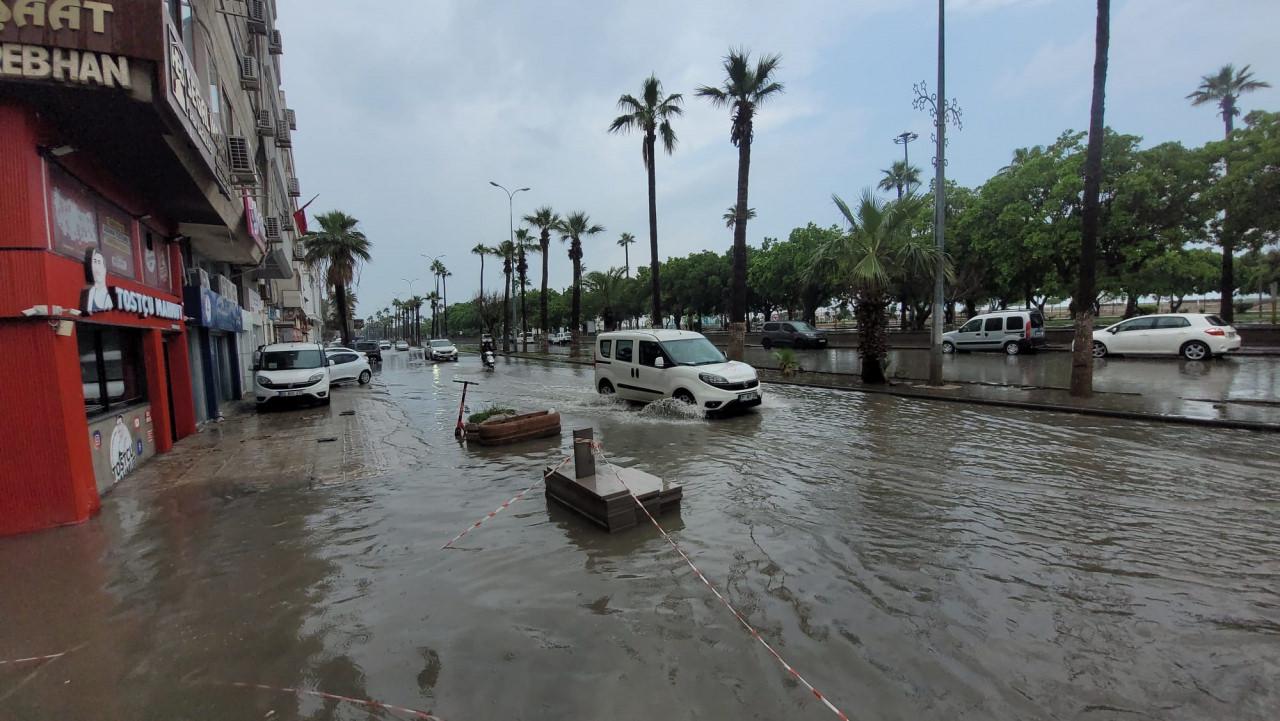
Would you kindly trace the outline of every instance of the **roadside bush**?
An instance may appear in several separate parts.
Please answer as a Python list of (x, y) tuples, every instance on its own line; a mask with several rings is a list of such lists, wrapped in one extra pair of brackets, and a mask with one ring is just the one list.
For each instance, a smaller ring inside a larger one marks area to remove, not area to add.
[(778, 363), (779, 369), (782, 375), (786, 377), (792, 376), (801, 370), (794, 350), (788, 348), (777, 351), (774, 355)]
[(1234, 304), (1234, 309), (1237, 314), (1243, 314), (1248, 312), (1253, 309), (1255, 304), (1251, 302), (1241, 301), (1236, 301)]

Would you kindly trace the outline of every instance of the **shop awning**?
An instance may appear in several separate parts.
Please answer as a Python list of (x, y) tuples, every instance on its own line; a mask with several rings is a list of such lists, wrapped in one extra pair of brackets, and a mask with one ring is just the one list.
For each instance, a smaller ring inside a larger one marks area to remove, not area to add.
[(288, 280), (293, 278), (293, 269), (287, 253), (280, 249), (273, 249), (267, 253), (262, 263), (252, 271), (252, 277), (256, 279), (279, 280)]

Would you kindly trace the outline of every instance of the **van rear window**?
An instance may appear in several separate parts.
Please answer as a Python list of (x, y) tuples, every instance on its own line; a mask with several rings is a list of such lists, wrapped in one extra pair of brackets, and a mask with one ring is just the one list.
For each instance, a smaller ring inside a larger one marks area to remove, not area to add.
[(1042, 314), (1037, 311), (1030, 312), (1030, 324), (1032, 328), (1039, 328), (1044, 326), (1044, 320)]

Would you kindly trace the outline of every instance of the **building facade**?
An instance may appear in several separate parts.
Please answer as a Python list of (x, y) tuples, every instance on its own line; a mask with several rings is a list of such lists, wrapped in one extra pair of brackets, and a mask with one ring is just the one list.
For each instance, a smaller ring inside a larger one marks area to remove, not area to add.
[(252, 351), (266, 342), (320, 338), (317, 279), (301, 263), (298, 201), (301, 191), (293, 163), (291, 138), (298, 122), (281, 89), (283, 41), (272, 0), (59, 0), (55, 2), (0, 0), (0, 350), (0, 511), (0, 536), (84, 521), (97, 511), (100, 497), (150, 456), (164, 452), (251, 390)]

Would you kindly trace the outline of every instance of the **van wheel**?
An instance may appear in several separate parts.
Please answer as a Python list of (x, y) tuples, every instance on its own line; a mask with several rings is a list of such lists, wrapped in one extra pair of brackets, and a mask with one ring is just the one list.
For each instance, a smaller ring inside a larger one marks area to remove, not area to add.
[(361, 373), (358, 379), (358, 383), (361, 385), (365, 385), (369, 383), (371, 379), (371, 372), (367, 370)]
[(1004, 345), (1004, 350), (1007, 356), (1015, 356), (1021, 354), (1021, 344), (1015, 341), (1010, 341)]
[(770, 349), (773, 344), (771, 339), (767, 337), (762, 339), (762, 347), (765, 349)]
[(676, 400), (687, 405), (696, 405), (696, 400), (692, 394), (688, 391), (683, 389), (679, 389), (674, 392), (672, 397)]
[(1199, 341), (1193, 341), (1184, 345), (1181, 350), (1181, 354), (1185, 359), (1195, 361), (1205, 360), (1211, 357), (1211, 350), (1207, 345)]
[(955, 345), (949, 341), (944, 341), (942, 345), (942, 352), (945, 354), (954, 354), (956, 350)]
[(602, 395), (612, 395), (615, 393), (615, 389), (609, 380), (605, 379), (598, 384), (598, 392)]

